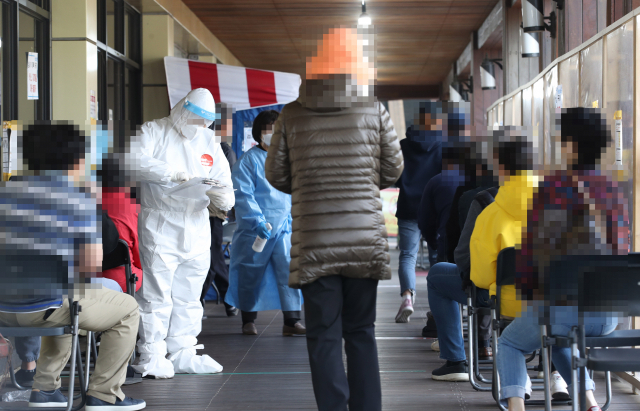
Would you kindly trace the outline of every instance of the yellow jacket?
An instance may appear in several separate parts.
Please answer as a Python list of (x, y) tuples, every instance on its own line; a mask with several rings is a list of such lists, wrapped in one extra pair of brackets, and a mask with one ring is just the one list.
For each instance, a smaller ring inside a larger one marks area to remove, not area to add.
[[(494, 202), (485, 208), (477, 218), (470, 242), (471, 273), (470, 278), (477, 287), (490, 290), (490, 295), (496, 295), (496, 274), (497, 258), (500, 251), (505, 248), (519, 245), (527, 222), (527, 212), (531, 205), (534, 190), (538, 185), (538, 178), (529, 171), (509, 178), (500, 188)], [(516, 298), (515, 286), (511, 285), (502, 288), (501, 297), (501, 314), (510, 317), (517, 317), (522, 310), (521, 302)]]

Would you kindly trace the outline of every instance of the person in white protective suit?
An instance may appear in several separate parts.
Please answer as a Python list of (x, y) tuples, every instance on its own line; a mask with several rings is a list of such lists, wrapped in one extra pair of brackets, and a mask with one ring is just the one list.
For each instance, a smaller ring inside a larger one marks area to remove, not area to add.
[(216, 208), (229, 211), (235, 204), (233, 190), (209, 190), (197, 199), (165, 194), (167, 190), (196, 177), (204, 177), (217, 180), (227, 186), (232, 186), (230, 168), (219, 143), (215, 142), (214, 132), (208, 128), (215, 120), (215, 102), (209, 90), (199, 88), (192, 91), (172, 109), (169, 117), (145, 123), (141, 128), (139, 140), (132, 149), (132, 168), (137, 171), (141, 189), (139, 223), (140, 257), (145, 278), (140, 292), (136, 295), (140, 308), (140, 320), (138, 348), (140, 357), (134, 368), (145, 376), (160, 378), (172, 378), (175, 373), (219, 373), (224, 368), (208, 355), (196, 355), (196, 350), (204, 347), (197, 344), (197, 337), (201, 331), (203, 308), (199, 300), (210, 263), (210, 235), (207, 207), (210, 201)]

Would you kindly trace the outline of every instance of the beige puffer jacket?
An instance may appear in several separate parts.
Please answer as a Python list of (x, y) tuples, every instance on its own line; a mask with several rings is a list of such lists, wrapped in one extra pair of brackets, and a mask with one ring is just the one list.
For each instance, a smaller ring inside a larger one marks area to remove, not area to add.
[(292, 195), (292, 208), (293, 226), (289, 286), (299, 288), (323, 276), (338, 275), (354, 278), (367, 278), (382, 280), (391, 278), (390, 260), (380, 190), (392, 186), (401, 175), (404, 165), (398, 138), (387, 110), (379, 101), (368, 107), (309, 109), (297, 101), (285, 106), (274, 127), (274, 131), (266, 162), (266, 178), (278, 190)]

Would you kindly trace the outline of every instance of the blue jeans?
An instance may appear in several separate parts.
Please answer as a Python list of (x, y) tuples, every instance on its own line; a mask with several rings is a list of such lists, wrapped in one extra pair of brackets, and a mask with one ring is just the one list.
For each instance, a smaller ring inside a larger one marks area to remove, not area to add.
[[(520, 317), (516, 318), (511, 324), (507, 326), (498, 340), (498, 348), (496, 358), (501, 384), (501, 399), (505, 400), (512, 397), (524, 398), (527, 372), (525, 359), (524, 355), (541, 348), (541, 332), (538, 317), (533, 315), (530, 309)], [(552, 361), (559, 373), (569, 386), (569, 393), (572, 393), (571, 364), (571, 349), (552, 346)], [(611, 323), (611, 319), (585, 318), (585, 336), (598, 336), (610, 334), (616, 327), (618, 323)], [(569, 335), (572, 326), (577, 325), (576, 323), (553, 323), (549, 335)], [(586, 390), (595, 390), (595, 384), (586, 372)]]
[(399, 240), (398, 245), (400, 250), (399, 263), (399, 268), (398, 272), (401, 289), (401, 294), (408, 290), (415, 294), (415, 286), (416, 280), (415, 269), (420, 243), (421, 234), (419, 229), (417, 220), (408, 220), (398, 219), (398, 228)]
[[(444, 262), (435, 264), (430, 270), (427, 278), (428, 286), (428, 295), (429, 305), (437, 326), (440, 349), (440, 358), (446, 360), (454, 362), (466, 360), (462, 331), (460, 325), (460, 317), (459, 304), (467, 304), (467, 296), (462, 287), (462, 281), (458, 267), (454, 264)], [(489, 294), (487, 289), (477, 289), (476, 298), (477, 307), (489, 307)]]

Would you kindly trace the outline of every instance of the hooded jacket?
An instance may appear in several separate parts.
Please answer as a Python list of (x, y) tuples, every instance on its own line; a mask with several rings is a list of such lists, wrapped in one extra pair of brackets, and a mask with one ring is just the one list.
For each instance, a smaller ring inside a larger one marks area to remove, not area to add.
[[(292, 209), (293, 227), (289, 286), (299, 288), (323, 276), (338, 275), (352, 278), (391, 279), (391, 271), (380, 190), (392, 186), (403, 172), (403, 159), (398, 138), (387, 110), (378, 102), (370, 104), (345, 104), (345, 100), (338, 97), (346, 94), (344, 89), (335, 89), (339, 82), (333, 82), (330, 88), (325, 88), (322, 97), (316, 100), (302, 91), (300, 99), (284, 107), (276, 123), (266, 162), (266, 178), (276, 189), (292, 195)], [(313, 80), (311, 87), (321, 87), (320, 80)], [(331, 101), (335, 102), (332, 108), (328, 105)]]
[(400, 142), (405, 165), (404, 170), (396, 185), (399, 189), (396, 217), (405, 220), (418, 220), (418, 207), (426, 185), (430, 179), (442, 171), (442, 131), (434, 131), (419, 130), (414, 126), (410, 126), (406, 132), (406, 138)]
[[(496, 295), (496, 271), (498, 254), (502, 249), (520, 245), (527, 222), (527, 213), (533, 197), (534, 190), (538, 185), (538, 179), (529, 170), (515, 176), (510, 177), (500, 188), (494, 202), (485, 208), (476, 220), (470, 243), (471, 273), (470, 279), (478, 288), (489, 289), (491, 295)], [(510, 317), (517, 317), (522, 310), (522, 304), (516, 297), (515, 286), (511, 285), (502, 287), (501, 298), (501, 314)]]

